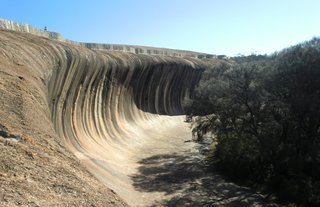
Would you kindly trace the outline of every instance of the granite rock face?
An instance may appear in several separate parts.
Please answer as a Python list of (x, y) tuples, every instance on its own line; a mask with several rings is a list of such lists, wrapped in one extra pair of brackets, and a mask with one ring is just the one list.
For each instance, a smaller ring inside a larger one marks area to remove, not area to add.
[[(86, 50), (80, 51), (76, 48), (63, 49), (60, 53), (62, 57), (57, 63), (58, 67), (54, 68), (49, 83), (49, 100), (53, 122), (55, 130), (68, 146), (86, 165), (90, 171), (122, 196), (128, 198), (126, 195), (132, 195), (129, 184), (128, 176), (136, 167), (129, 167), (136, 162), (130, 158), (140, 151), (136, 151), (136, 145), (143, 143), (157, 134), (161, 134), (166, 130), (164, 125), (160, 125), (160, 121), (167, 120), (173, 124), (184, 123), (179, 116), (167, 117), (174, 115), (183, 115), (182, 104), (183, 99), (189, 96), (199, 79), (202, 71), (205, 66), (198, 61), (165, 57), (155, 57), (115, 52), (109, 53)], [(131, 204), (135, 202), (137, 198), (126, 200)]]
[[(0, 206), (128, 206), (121, 198), (90, 174), (84, 166), (66, 147), (64, 133), (54, 131), (60, 128), (61, 123), (52, 122), (59, 119), (55, 116), (61, 112), (58, 108), (60, 104), (52, 105), (52, 96), (56, 97), (58, 102), (63, 102), (59, 97), (64, 93), (63, 89), (57, 98), (51, 89), (58, 89), (58, 87), (52, 88), (60, 80), (64, 88), (68, 82), (72, 82), (74, 79), (64, 73), (65, 77), (56, 77), (64, 70), (68, 70), (73, 67), (72, 58), (66, 51), (74, 51), (80, 58), (83, 47), (74, 48), (70, 45), (35, 36), (31, 34), (0, 29), (0, 187)], [(62, 67), (71, 63), (70, 68)], [(76, 142), (81, 140), (77, 138)]]
[[(30, 27), (6, 22), (5, 27), (17, 30), (0, 29), (0, 123), (6, 130), (6, 134), (19, 135), (19, 142), (9, 142), (1, 139), (0, 178), (1, 187), (0, 192), (4, 199), (0, 200), (1, 206), (30, 205), (40, 206), (57, 205), (86, 205), (106, 206), (104, 205), (125, 206), (124, 202), (113, 193), (115, 191), (131, 205), (140, 205), (145, 203), (133, 186), (129, 175), (137, 170), (137, 161), (133, 158), (139, 148), (149, 140), (161, 135), (169, 126), (179, 130), (183, 122), (183, 117), (175, 115), (183, 115), (182, 100), (191, 94), (206, 64), (199, 59), (147, 55), (101, 50), (93, 50), (79, 45), (61, 41), (52, 40), (50, 33), (40, 31), (42, 37), (31, 34), (39, 35), (39, 30), (30, 32)], [(96, 178), (92, 177), (82, 166), (86, 167)], [(16, 186), (17, 178), (21, 184)], [(6, 197), (8, 191), (13, 193)], [(110, 191), (105, 186), (115, 190)], [(22, 172), (18, 177), (17, 172)]]
[[(125, 206), (129, 205), (134, 206), (274, 206), (260, 195), (251, 190), (226, 181), (217, 172), (207, 171), (203, 158), (197, 148), (202, 147), (191, 141), (192, 137), (190, 126), (184, 122), (183, 99), (190, 97), (204, 69), (225, 60), (214, 59), (214, 56), (193, 52), (135, 46), (80, 43), (65, 40), (61, 35), (5, 20), (0, 20), (0, 206)], [(205, 57), (206, 61), (199, 59)]]

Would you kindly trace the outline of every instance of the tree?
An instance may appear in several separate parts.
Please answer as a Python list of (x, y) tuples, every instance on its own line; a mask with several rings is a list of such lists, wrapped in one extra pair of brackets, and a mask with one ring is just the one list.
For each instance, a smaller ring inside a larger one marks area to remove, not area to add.
[(252, 183), (265, 186), (285, 200), (292, 201), (305, 206), (315, 206), (320, 204), (320, 56), (320, 39), (314, 39), (308, 42), (286, 49), (272, 56), (252, 56), (238, 58), (234, 64), (217, 64), (204, 73), (195, 91), (194, 99), (187, 102), (186, 107), (188, 116), (198, 116), (202, 118), (196, 118), (195, 129), (199, 137), (208, 132), (213, 133), (217, 140), (217, 145), (214, 153), (216, 162), (227, 175)]

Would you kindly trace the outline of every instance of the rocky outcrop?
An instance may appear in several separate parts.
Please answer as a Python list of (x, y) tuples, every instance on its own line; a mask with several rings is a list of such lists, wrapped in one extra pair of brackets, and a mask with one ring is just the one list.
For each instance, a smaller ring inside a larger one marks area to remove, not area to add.
[[(83, 165), (100, 181), (122, 196), (130, 204), (137, 205), (142, 202), (134, 192), (129, 175), (137, 169), (137, 163), (130, 158), (136, 153), (136, 149), (148, 139), (152, 139), (163, 132), (169, 126), (179, 126), (182, 118), (171, 115), (183, 115), (182, 100), (190, 96), (206, 64), (197, 59), (147, 55), (100, 50), (94, 50), (67, 42), (51, 40), (45, 31), (36, 30), (31, 32), (46, 37), (39, 37), (29, 33), (32, 27), (6, 23), (5, 27), (27, 32), (11, 31), (0, 28), (0, 123), (6, 130), (6, 135), (22, 135), (18, 142), (0, 141), (1, 158), (0, 169), (1, 195), (12, 191), (12, 195), (0, 201), (2, 206), (18, 205), (19, 204), (44, 206), (51, 205), (78, 205), (82, 203), (100, 205), (105, 204), (119, 206), (125, 205), (119, 198), (87, 173)], [(21, 172), (19, 179), (20, 185), (15, 185), (17, 172)], [(78, 158), (76, 160), (69, 150)], [(16, 152), (20, 156), (13, 156)]]
[[(204, 65), (196, 61), (166, 57), (157, 57), (120, 53), (104, 53), (87, 50), (80, 51), (75, 48), (69, 48), (62, 52), (63, 58), (58, 61), (58, 67), (54, 70), (49, 83), (49, 99), (51, 106), (53, 123), (56, 131), (72, 151), (88, 166), (90, 171), (98, 177), (102, 177), (103, 182), (124, 196), (132, 193), (127, 191), (129, 180), (123, 184), (129, 171), (128, 166), (131, 154), (135, 153), (134, 146), (145, 141), (146, 137), (157, 134), (157, 128), (151, 133), (145, 133), (143, 127), (152, 121), (156, 122), (160, 115), (183, 115), (182, 100), (190, 95), (201, 74)], [(160, 128), (162, 126), (153, 126)]]
[[(206, 171), (206, 166), (197, 149), (198, 145), (191, 141), (191, 130), (183, 117), (182, 101), (191, 96), (203, 70), (209, 66), (223, 60), (214, 59), (209, 55), (192, 52), (135, 46), (78, 43), (65, 40), (58, 34), (45, 31), (6, 20), (0, 20), (0, 45), (0, 206), (128, 206), (167, 206), (273, 206), (260, 195), (247, 189), (228, 182), (216, 173)], [(198, 57), (207, 57), (205, 62)]]
[[(53, 92), (49, 90), (54, 77), (58, 79), (56, 75), (63, 70), (69, 70), (63, 66), (72, 62), (72, 57), (68, 56), (66, 51), (71, 50), (81, 54), (81, 50), (72, 49), (71, 45), (56, 42), (30, 34), (0, 29), (0, 36), (0, 187), (0, 206), (121, 206), (128, 206), (123, 200), (111, 190), (91, 175), (66, 147), (64, 134), (57, 134), (55, 128), (59, 129), (62, 123), (52, 124), (52, 118), (57, 118), (54, 113), (51, 96)], [(68, 79), (60, 78), (64, 86), (73, 79), (69, 75)]]

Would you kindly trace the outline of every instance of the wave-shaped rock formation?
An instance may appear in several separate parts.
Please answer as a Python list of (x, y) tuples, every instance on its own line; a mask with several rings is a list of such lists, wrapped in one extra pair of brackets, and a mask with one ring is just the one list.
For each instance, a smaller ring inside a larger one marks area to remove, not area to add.
[(0, 40), (0, 206), (127, 206), (126, 202), (133, 206), (149, 205), (162, 206), (205, 206), (211, 204), (222, 206), (263, 206), (262, 196), (223, 180), (219, 175), (206, 173), (194, 143), (190, 141), (191, 137), (190, 128), (184, 121), (182, 106), (183, 99), (191, 96), (203, 70), (220, 60), (207, 58), (205, 62), (199, 59), (200, 53), (154, 48), (145, 48), (139, 53), (139, 47), (122, 47), (121, 51), (110, 51), (108, 45), (78, 43), (65, 40), (57, 33), (51, 33), (6, 20), (0, 20)]
[(135, 170), (135, 161), (131, 159), (138, 152), (137, 147), (144, 144), (148, 139), (153, 139), (156, 134), (162, 134), (167, 128), (159, 123), (166, 121), (176, 125), (183, 122), (180, 117), (168, 117), (168, 115), (183, 115), (182, 106), (182, 100), (189, 96), (198, 80), (204, 65), (195, 60), (179, 59), (168, 57), (143, 56), (116, 52), (109, 53), (103, 52), (96, 52), (70, 47), (62, 50), (59, 54), (63, 55), (56, 64), (57, 66), (51, 76), (49, 84), (49, 100), (52, 112), (52, 120), (56, 131), (68, 146), (86, 165), (90, 171), (127, 200), (130, 204), (134, 204), (138, 200), (130, 188), (130, 180), (126, 176)]
[[(59, 39), (60, 35), (42, 32), (31, 27), (2, 20), (0, 26), (20, 31), (0, 30), (0, 103), (1, 149), (0, 180), (1, 184), (0, 195), (4, 195), (1, 206), (21, 204), (45, 206), (52, 205), (88, 205), (92, 203), (103, 206), (110, 205), (120, 206), (125, 205), (116, 195), (106, 189), (97, 181), (88, 174), (68, 151), (72, 151), (84, 166), (104, 184), (115, 191), (131, 205), (145, 204), (143, 197), (134, 189), (129, 175), (136, 172), (139, 165), (135, 157), (144, 144), (160, 136), (170, 136), (181, 128), (186, 129), (182, 117), (173, 115), (183, 115), (182, 100), (190, 95), (199, 79), (202, 71), (207, 66), (201, 61), (190, 57), (180, 58), (158, 55), (146, 55), (103, 50), (88, 49), (82, 45), (53, 40), (47, 38)], [(27, 33), (33, 33), (44, 37), (35, 36)], [(161, 54), (170, 54), (167, 50)], [(178, 56), (185, 56), (184, 51)], [(16, 182), (21, 182), (19, 186)]]

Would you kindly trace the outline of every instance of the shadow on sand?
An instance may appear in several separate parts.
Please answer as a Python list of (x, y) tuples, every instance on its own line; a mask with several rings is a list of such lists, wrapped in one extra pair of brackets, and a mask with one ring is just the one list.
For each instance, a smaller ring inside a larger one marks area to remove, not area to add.
[(178, 154), (161, 154), (144, 159), (140, 161), (139, 173), (131, 176), (136, 190), (144, 192), (163, 192), (166, 196), (165, 200), (157, 201), (151, 206), (208, 206), (235, 206), (239, 207), (246, 206), (278, 206), (269, 202), (260, 195), (247, 188), (236, 185), (232, 183), (228, 182), (217, 173), (208, 170), (201, 158), (194, 153), (186, 152), (186, 156)]

